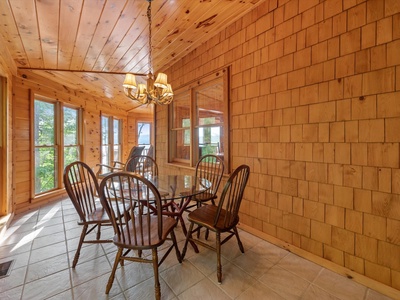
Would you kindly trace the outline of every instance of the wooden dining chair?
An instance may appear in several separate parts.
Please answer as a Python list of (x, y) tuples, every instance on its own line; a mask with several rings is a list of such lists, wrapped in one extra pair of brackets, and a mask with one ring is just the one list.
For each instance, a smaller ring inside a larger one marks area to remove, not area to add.
[(133, 146), (125, 162), (117, 161), (113, 161), (111, 165), (101, 164), (99, 164), (95, 165), (99, 167), (96, 173), (96, 177), (100, 180), (104, 178), (108, 175), (114, 172), (122, 171), (126, 168), (126, 163), (132, 158), (136, 156), (141, 155), (143, 150), (144, 150), (145, 146)]
[(211, 185), (211, 188), (204, 192), (193, 196), (191, 200), (196, 202), (195, 204), (189, 205), (185, 210), (191, 211), (194, 207), (198, 208), (203, 204), (210, 201), (215, 206), (215, 200), (217, 196), (218, 189), (223, 176), (224, 170), (224, 162), (220, 157), (215, 155), (210, 154), (208, 155), (202, 156), (196, 165), (195, 172), (195, 178), (203, 178), (209, 181)]
[[(218, 282), (221, 283), (222, 279), (221, 252), (221, 246), (227, 242), (231, 237), (236, 236), (239, 247), (242, 253), (245, 252), (236, 227), (239, 221), (239, 210), (245, 188), (249, 177), (250, 169), (248, 165), (241, 165), (231, 174), (222, 192), (218, 206), (212, 205), (205, 205), (198, 208), (188, 214), (188, 219), (190, 225), (182, 252), (182, 259), (184, 258), (187, 248), (188, 242), (193, 242), (212, 250), (217, 253), (217, 274)], [(194, 233), (203, 227), (216, 234), (216, 242), (215, 247), (196, 238), (192, 238)], [(221, 242), (221, 234), (228, 233), (228, 235)]]
[[(177, 221), (173, 218), (162, 215), (161, 197), (156, 187), (149, 181), (142, 176), (131, 172), (117, 172), (106, 177), (100, 184), (100, 196), (102, 204), (106, 209), (112, 222), (115, 234), (113, 242), (118, 248), (111, 274), (106, 289), (106, 294), (108, 294), (112, 286), (118, 264), (122, 263), (126, 260), (135, 262), (152, 263), (154, 272), (155, 288), (155, 293), (156, 299), (161, 299), (161, 293), (158, 268), (162, 263), (170, 252), (175, 248), (176, 255), (179, 262), (181, 262), (181, 258), (174, 231)], [(168, 238), (173, 242), (159, 261), (158, 257), (158, 249)], [(126, 208), (122, 211), (113, 209), (112, 206), (113, 199), (117, 199)], [(141, 252), (145, 250), (151, 250), (152, 254), (150, 258), (143, 257)], [(127, 223), (123, 224), (118, 216), (123, 216)], [(137, 250), (137, 255), (134, 255), (131, 250)]]
[(133, 157), (127, 161), (126, 165), (124, 170), (127, 171), (137, 173), (143, 176), (151, 174), (153, 176), (157, 176), (158, 174), (158, 166), (154, 158), (150, 156), (146, 155), (139, 155)]
[[(72, 202), (79, 217), (78, 224), (83, 226), (77, 249), (74, 258), (72, 266), (74, 269), (78, 261), (83, 243), (103, 243), (107, 242), (111, 243), (112, 239), (104, 240), (101, 239), (101, 227), (105, 225), (112, 226), (111, 222), (98, 197), (99, 187), (98, 181), (92, 169), (86, 164), (80, 161), (77, 161), (70, 164), (65, 168), (63, 176), (64, 185), (68, 195)], [(86, 239), (89, 234), (97, 228), (96, 239)]]

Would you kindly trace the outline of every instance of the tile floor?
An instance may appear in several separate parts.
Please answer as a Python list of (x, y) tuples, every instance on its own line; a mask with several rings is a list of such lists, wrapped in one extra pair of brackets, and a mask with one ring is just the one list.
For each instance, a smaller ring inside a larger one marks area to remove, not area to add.
[[(113, 244), (86, 244), (82, 250), (80, 260), (74, 270), (71, 266), (81, 229), (76, 223), (76, 215), (71, 202), (67, 199), (46, 206), (37, 210), (16, 216), (0, 243), (0, 262), (15, 259), (10, 276), (0, 279), (0, 299), (154, 299), (152, 265), (126, 262), (124, 267), (118, 269), (114, 283), (109, 295), (105, 295), (105, 288), (117, 250)], [(245, 248), (245, 255), (240, 251), (234, 238), (222, 247), (223, 262), (223, 284), (217, 284), (215, 253), (202, 247), (199, 254), (195, 254), (190, 246), (183, 263), (179, 264), (173, 251), (161, 266), (160, 276), (162, 299), (243, 299), (348, 299), (383, 300), (389, 298), (377, 292), (288, 252), (243, 231), (239, 232)], [(180, 249), (183, 247), (184, 237), (179, 226), (176, 230)], [(107, 228), (103, 231), (102, 236), (112, 235), (112, 228)]]

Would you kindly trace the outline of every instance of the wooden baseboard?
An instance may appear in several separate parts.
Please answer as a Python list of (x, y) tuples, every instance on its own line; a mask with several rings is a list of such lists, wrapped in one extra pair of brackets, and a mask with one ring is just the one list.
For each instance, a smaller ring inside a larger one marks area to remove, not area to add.
[(330, 270), (334, 272), (344, 276), (361, 284), (379, 292), (393, 299), (400, 299), (400, 291), (377, 281), (355, 272), (347, 268), (343, 267), (323, 258), (292, 245), (267, 234), (259, 231), (245, 224), (241, 224), (237, 226), (243, 230), (254, 235), (279, 247), (287, 250), (297, 255), (317, 264)]

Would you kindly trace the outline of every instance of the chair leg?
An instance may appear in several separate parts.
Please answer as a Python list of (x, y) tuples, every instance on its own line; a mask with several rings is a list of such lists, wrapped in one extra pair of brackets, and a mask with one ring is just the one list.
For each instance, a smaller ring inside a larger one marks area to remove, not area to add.
[[(181, 224), (182, 230), (185, 236), (186, 234), (187, 236), (187, 232), (188, 232), (186, 228), (185, 222), (181, 214), (179, 217), (178, 215), (178, 218)], [(197, 245), (192, 241), (190, 241), (191, 244), (194, 249), (195, 253), (199, 253), (199, 251)]]
[(233, 229), (238, 242), (239, 247), (242, 253), (244, 253), (244, 248), (242, 243), (239, 237), (239, 235), (236, 227), (236, 225)]
[(113, 268), (108, 281), (106, 289), (106, 294), (108, 294), (112, 286), (114, 280), (115, 274), (119, 261), (121, 258), (123, 250), (123, 248), (118, 248), (118, 249), (114, 263)]
[(97, 234), (96, 235), (96, 239), (99, 240), (100, 240), (101, 234), (101, 224), (96, 225), (98, 226)]
[(160, 300), (161, 298), (161, 292), (159, 279), (158, 264), (158, 256), (157, 249), (153, 248), (152, 251), (153, 268), (154, 272), (155, 290), (155, 296), (156, 300)]
[(217, 261), (217, 273), (218, 283), (220, 284), (222, 281), (222, 273), (221, 256), (221, 250), (220, 233), (218, 232), (216, 232), (216, 243)]
[(186, 253), (187, 247), (189, 240), (190, 239), (192, 238), (192, 232), (194, 224), (195, 223), (190, 223), (190, 226), (188, 231), (187, 231), (185, 243), (182, 251), (181, 259), (183, 262), (184, 257)]
[(85, 237), (87, 233), (88, 225), (83, 225), (83, 226), (79, 242), (74, 258), (72, 266), (72, 268), (76, 268), (75, 267), (79, 259), (80, 253), (81, 248), (84, 241)]
[(182, 264), (182, 259), (177, 243), (176, 237), (174, 231), (171, 231), (170, 236), (171, 234), (171, 237), (175, 250), (177, 258), (180, 264), (181, 262)]

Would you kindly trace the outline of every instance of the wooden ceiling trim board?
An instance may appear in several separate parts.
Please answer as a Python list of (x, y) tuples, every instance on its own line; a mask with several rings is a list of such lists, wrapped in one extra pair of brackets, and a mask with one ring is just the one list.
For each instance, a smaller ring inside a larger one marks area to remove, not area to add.
[(36, 4), (39, 33), (41, 41), (43, 56), (43, 60), (45, 68), (57, 68), (58, 64), (58, 54), (57, 56), (58, 48), (58, 36), (59, 14), (59, 1), (37, 1)]
[(82, 8), (81, 16), (78, 27), (77, 35), (72, 56), (70, 67), (71, 69), (82, 70), (84, 61), (95, 32), (97, 25), (105, 4), (105, 0), (100, 0), (98, 1), (85, 1)]
[(109, 40), (110, 36), (115, 25), (121, 15), (127, 1), (115, 0), (109, 0), (106, 4), (101, 15), (98, 23), (92, 40), (88, 51), (85, 58), (82, 68), (85, 69), (92, 70), (94, 65), (98, 59), (102, 59), (99, 54), (99, 50), (104, 48), (104, 47)]
[(27, 56), (28, 65), (31, 66), (43, 67), (42, 51), (38, 29), (37, 24), (36, 8), (34, 0), (12, 0), (10, 4), (18, 31), (21, 37), (25, 52)]
[[(133, 27), (138, 27), (139, 24), (135, 22), (139, 17), (141, 10), (143, 6), (143, 1), (128, 1), (120, 17), (117, 21), (116, 25), (113, 29), (107, 42), (101, 51), (99, 57), (101, 57), (101, 60), (98, 59), (95, 64), (93, 70), (103, 70), (108, 63), (110, 59), (120, 45), (129, 30)], [(122, 52), (118, 58), (118, 60), (122, 57), (125, 52)]]
[(13, 17), (11, 8), (8, 1), (0, 1), (0, 9), (2, 17), (1, 23), (5, 25), (0, 26), (0, 33), (3, 37), (10, 54), (13, 60), (15, 60), (14, 64), (18, 63), (20, 65), (28, 65), (28, 62), (26, 58), (25, 53), (24, 47)]
[(74, 47), (76, 40), (79, 22), (81, 16), (82, 2), (84, 0), (60, 0), (60, 15), (59, 38), (59, 44), (58, 63), (58, 67), (65, 69), (70, 67), (74, 51)]

